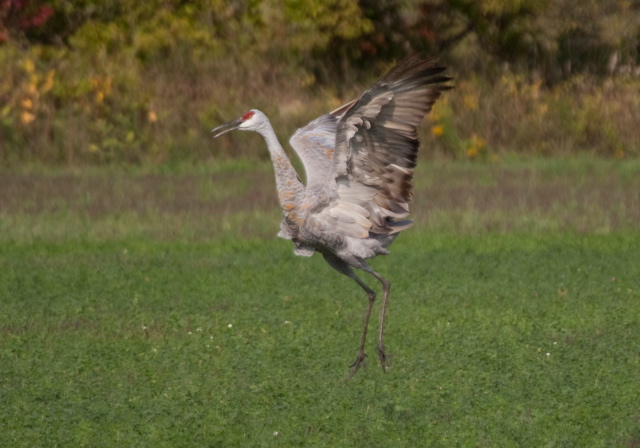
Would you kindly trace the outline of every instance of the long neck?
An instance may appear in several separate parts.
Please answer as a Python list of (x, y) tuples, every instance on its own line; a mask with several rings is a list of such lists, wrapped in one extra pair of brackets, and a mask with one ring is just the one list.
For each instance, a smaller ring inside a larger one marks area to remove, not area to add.
[(298, 215), (297, 211), (303, 198), (305, 187), (300, 181), (298, 175), (278, 140), (272, 127), (268, 121), (258, 131), (266, 141), (274, 167), (279, 200), (284, 213), (287, 216), (293, 218)]

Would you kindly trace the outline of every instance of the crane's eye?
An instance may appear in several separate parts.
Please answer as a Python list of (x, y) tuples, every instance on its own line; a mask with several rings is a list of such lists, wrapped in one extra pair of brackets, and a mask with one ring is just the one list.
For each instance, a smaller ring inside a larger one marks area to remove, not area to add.
[(252, 111), (250, 111), (246, 113), (241, 117), (242, 121), (246, 121), (252, 118), (253, 117), (255, 113)]

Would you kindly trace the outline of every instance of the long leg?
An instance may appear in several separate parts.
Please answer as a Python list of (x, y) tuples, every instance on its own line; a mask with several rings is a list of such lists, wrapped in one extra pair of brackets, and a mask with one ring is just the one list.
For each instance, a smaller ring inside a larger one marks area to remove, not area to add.
[(386, 357), (384, 343), (384, 326), (391, 285), (389, 281), (374, 271), (370, 266), (365, 263), (365, 267), (360, 268), (364, 271), (369, 273), (381, 282), (383, 289), (384, 295), (381, 310), (379, 326), (378, 351), (379, 356), (383, 370), (386, 370)]
[(357, 357), (355, 361), (351, 366), (353, 369), (350, 376), (351, 377), (357, 372), (361, 364), (366, 366), (365, 360), (366, 356), (364, 350), (369, 320), (374, 302), (377, 294), (363, 282), (355, 273), (350, 265), (333, 254), (327, 254), (323, 254), (326, 261), (335, 269), (339, 272), (351, 278), (359, 284), (368, 294), (368, 305), (364, 320), (364, 326), (359, 349)]

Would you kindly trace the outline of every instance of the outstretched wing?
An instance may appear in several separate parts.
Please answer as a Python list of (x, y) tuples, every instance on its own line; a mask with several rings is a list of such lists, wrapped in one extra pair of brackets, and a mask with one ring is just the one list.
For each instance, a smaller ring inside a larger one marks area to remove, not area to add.
[(395, 67), (366, 92), (345, 113), (336, 124), (336, 146), (330, 173), (322, 190), (330, 198), (329, 202), (316, 209), (317, 218), (348, 236), (366, 238), (370, 232), (378, 234), (393, 234), (410, 226), (412, 221), (403, 220), (409, 215), (409, 205), (413, 189), (412, 185), (413, 169), (416, 164), (419, 142), (416, 128), (442, 92), (451, 87), (443, 84), (451, 78), (440, 75), (445, 68), (436, 66), (436, 59), (417, 55), (406, 60)]
[(302, 128), (297, 130), (290, 140), (290, 144), (294, 149), (302, 161), (305, 169), (307, 181), (307, 188), (313, 190), (326, 184), (328, 178), (332, 173), (335, 150), (336, 132), (338, 121), (344, 114), (355, 102), (354, 100), (329, 113), (322, 116), (311, 122)]

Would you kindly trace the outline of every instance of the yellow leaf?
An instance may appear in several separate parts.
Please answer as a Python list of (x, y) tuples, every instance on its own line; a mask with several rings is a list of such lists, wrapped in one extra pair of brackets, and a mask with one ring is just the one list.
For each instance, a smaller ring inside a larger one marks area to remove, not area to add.
[(33, 103), (31, 99), (30, 98), (26, 98), (21, 101), (21, 102), (23, 109), (32, 109), (33, 107)]
[(41, 87), (42, 94), (43, 93), (50, 91), (54, 84), (54, 79), (55, 70), (50, 70), (47, 75), (45, 81)]
[(434, 136), (439, 137), (443, 135), (444, 133), (444, 127), (441, 125), (434, 125), (433, 127), (432, 125), (431, 131)]
[(33, 114), (27, 111), (23, 111), (20, 116), (21, 123), (26, 125), (30, 123), (35, 120), (36, 116)]
[(466, 107), (470, 110), (477, 110), (479, 106), (479, 100), (477, 95), (473, 94), (468, 94), (464, 96), (463, 100)]
[(486, 142), (483, 138), (479, 137), (475, 134), (473, 134), (472, 139), (472, 145), (477, 148), (480, 149), (484, 148), (486, 146)]
[(33, 61), (29, 59), (25, 59), (27, 60), (24, 60), (23, 65), (26, 72), (30, 74), (35, 72), (35, 66)]

